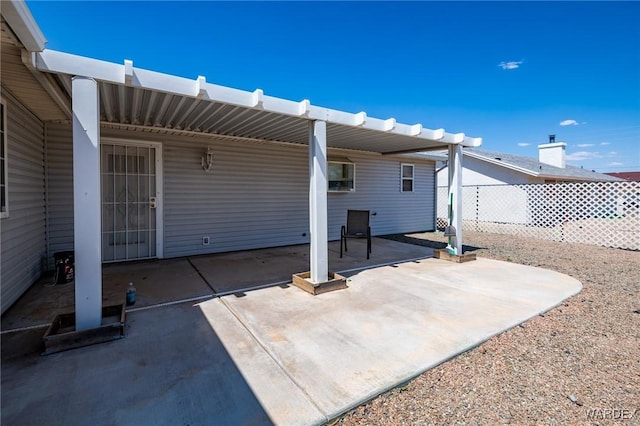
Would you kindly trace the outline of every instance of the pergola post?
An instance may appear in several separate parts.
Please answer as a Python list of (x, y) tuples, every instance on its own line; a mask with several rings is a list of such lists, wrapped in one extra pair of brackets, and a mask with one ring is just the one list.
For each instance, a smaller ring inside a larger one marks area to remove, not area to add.
[(462, 145), (458, 144), (449, 144), (448, 149), (448, 203), (450, 203), (453, 196), (451, 225), (456, 229), (456, 235), (451, 242), (456, 255), (462, 255), (462, 233), (462, 172)]
[(328, 281), (328, 230), (327, 207), (327, 154), (326, 121), (309, 121), (309, 207), (310, 229), (310, 279), (312, 283), (320, 283)]
[(76, 331), (99, 327), (101, 323), (102, 307), (101, 232), (100, 173), (100, 116), (99, 95), (97, 82), (91, 78), (75, 76), (72, 80), (73, 146), (74, 230), (75, 282), (75, 303)]

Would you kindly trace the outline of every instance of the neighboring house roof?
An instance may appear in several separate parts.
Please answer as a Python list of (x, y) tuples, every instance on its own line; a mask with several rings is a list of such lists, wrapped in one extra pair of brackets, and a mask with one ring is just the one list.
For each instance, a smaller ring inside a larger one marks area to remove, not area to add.
[(605, 173), (608, 175), (616, 177), (622, 179), (630, 181), (640, 181), (640, 171), (636, 171), (638, 172), (617, 172)]
[[(557, 167), (542, 163), (535, 158), (500, 152), (469, 148), (463, 150), (463, 155), (475, 158), (495, 165), (513, 170), (535, 177), (556, 180), (587, 181), (620, 181), (624, 179), (569, 165), (564, 168)], [(446, 161), (446, 155), (433, 153), (425, 155), (433, 159)]]
[(604, 174), (574, 166), (568, 165), (564, 168), (557, 167), (542, 163), (535, 158), (511, 154), (492, 151), (473, 149), (464, 149), (463, 154), (489, 162), (496, 165), (509, 168), (536, 177), (548, 179), (598, 181), (619, 181), (621, 179)]

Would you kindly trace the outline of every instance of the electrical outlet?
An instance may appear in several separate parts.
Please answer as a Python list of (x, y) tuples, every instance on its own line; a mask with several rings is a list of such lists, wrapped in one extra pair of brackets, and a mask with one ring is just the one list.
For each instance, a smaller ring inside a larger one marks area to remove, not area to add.
[(209, 245), (210, 243), (210, 238), (208, 236), (204, 236), (203, 238), (202, 236), (202, 245)]

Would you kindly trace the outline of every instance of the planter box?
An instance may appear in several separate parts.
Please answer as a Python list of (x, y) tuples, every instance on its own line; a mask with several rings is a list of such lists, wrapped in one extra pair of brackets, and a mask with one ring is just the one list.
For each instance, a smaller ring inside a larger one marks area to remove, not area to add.
[(55, 316), (51, 324), (45, 333), (42, 340), (44, 348), (42, 355), (46, 355), (76, 348), (123, 338), (125, 334), (125, 304), (102, 307), (101, 325), (95, 328), (78, 331), (75, 330), (75, 313), (66, 313)]
[(434, 257), (440, 259), (446, 260), (459, 263), (464, 263), (464, 262), (476, 260), (476, 253), (464, 253), (461, 255), (457, 255), (451, 254), (444, 249), (440, 249), (438, 250), (434, 250)]
[(317, 283), (313, 283), (309, 280), (310, 276), (310, 272), (302, 272), (304, 273), (293, 274), (292, 279), (293, 284), (302, 289), (314, 295), (320, 294), (336, 290), (347, 288), (346, 282), (346, 278), (336, 273), (329, 272), (329, 279), (327, 282)]

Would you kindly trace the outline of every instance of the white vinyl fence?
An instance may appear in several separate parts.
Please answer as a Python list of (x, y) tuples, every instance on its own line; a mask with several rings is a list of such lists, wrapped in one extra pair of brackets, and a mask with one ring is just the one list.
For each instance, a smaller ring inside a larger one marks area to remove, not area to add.
[[(563, 242), (582, 243), (625, 249), (640, 250), (640, 182), (598, 182), (476, 186), (463, 186), (463, 230), (491, 233), (517, 235)], [(447, 187), (438, 187), (438, 228), (444, 228), (448, 222)]]

